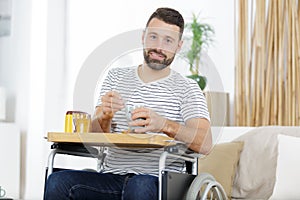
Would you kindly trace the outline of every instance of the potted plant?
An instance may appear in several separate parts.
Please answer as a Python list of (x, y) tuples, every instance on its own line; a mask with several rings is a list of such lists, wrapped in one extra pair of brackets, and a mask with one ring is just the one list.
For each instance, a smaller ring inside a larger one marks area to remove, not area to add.
[(204, 23), (200, 23), (198, 20), (198, 16), (196, 16), (193, 12), (192, 22), (186, 24), (186, 30), (187, 30), (189, 34), (186, 38), (190, 45), (188, 48), (187, 52), (183, 53), (186, 55), (183, 55), (187, 58), (189, 65), (189, 70), (191, 74), (192, 75), (186, 76), (196, 81), (201, 89), (204, 90), (207, 81), (206, 77), (199, 74), (200, 70), (200, 65), (201, 53), (202, 51), (207, 49), (213, 41), (214, 31), (214, 30), (211, 26), (211, 25)]

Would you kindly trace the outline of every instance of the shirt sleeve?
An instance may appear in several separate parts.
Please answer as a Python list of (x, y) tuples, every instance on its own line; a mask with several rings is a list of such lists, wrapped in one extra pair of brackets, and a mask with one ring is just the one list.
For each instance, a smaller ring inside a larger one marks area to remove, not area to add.
[(207, 106), (206, 98), (196, 82), (190, 82), (189, 87), (187, 87), (186, 91), (185, 91), (181, 107), (181, 113), (183, 117), (184, 121), (186, 121), (191, 118), (204, 118), (210, 121), (210, 118)]

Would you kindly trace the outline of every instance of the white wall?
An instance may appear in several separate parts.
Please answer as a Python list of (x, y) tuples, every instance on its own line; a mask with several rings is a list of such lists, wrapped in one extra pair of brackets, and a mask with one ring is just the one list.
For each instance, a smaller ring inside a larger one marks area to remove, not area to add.
[(225, 90), (233, 94), (234, 86), (233, 23), (234, 9), (233, 0), (228, 1), (216, 0), (193, 0), (187, 1), (175, 0), (168, 0), (162, 1), (158, 0), (148, 1), (133, 0), (127, 1), (116, 0), (106, 1), (91, 0), (87, 1), (81, 0), (13, 0), (12, 13), (12, 35), (8, 37), (0, 37), (0, 86), (6, 87), (8, 95), (7, 108), (7, 121), (14, 122), (20, 127), (22, 134), (22, 166), (21, 170), (22, 198), (29, 199), (41, 199), (43, 184), (44, 169), (50, 145), (43, 138), (47, 131), (59, 131), (63, 130), (64, 115), (65, 111), (72, 108), (72, 92), (77, 73), (84, 61), (91, 52), (104, 41), (122, 32), (144, 27), (149, 16), (157, 7), (164, 6), (173, 7), (181, 11), (185, 18), (191, 17), (191, 12), (201, 12), (201, 16), (208, 19), (204, 20), (213, 25), (216, 32), (216, 45), (210, 49), (209, 54), (221, 75)]
[[(65, 18), (64, 1), (59, 0), (55, 1), (53, 0), (49, 1), (49, 6), (47, 0), (12, 0), (12, 32), (11, 36), (5, 37), (0, 37), (0, 85), (5, 87), (7, 91), (7, 121), (16, 123), (21, 131), (21, 157), (21, 199), (42, 199), (45, 167), (50, 145), (43, 138), (48, 130), (62, 130), (65, 110), (64, 95), (63, 85), (64, 85), (64, 48), (65, 43), (64, 38), (65, 25), (63, 19)], [(51, 15), (48, 19), (47, 14)]]
[[(12, 2), (12, 27), (11, 36), (4, 37), (0, 37), (0, 85), (5, 87), (7, 91), (6, 112), (6, 118), (8, 122), (17, 122), (22, 134), (21, 142), (24, 147), (26, 143), (26, 135), (28, 124), (28, 106), (29, 78), (29, 65), (30, 55), (29, 51), (30, 41), (30, 29), (31, 25), (30, 20), (31, 0), (17, 0)], [(26, 150), (23, 148), (21, 152), (22, 159), (21, 166), (21, 184), (24, 185), (25, 171), (24, 169), (25, 165), (25, 160)], [(22, 191), (25, 189), (22, 186)]]

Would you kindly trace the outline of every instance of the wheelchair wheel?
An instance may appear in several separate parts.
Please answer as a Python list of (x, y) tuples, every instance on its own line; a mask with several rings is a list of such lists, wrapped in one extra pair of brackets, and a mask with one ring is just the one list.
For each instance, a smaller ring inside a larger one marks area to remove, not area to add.
[(207, 173), (201, 173), (200, 175), (196, 176), (189, 188), (189, 189), (186, 196), (186, 200), (205, 200), (209, 199), (216, 200), (226, 200), (227, 198), (226, 194), (222, 186), (215, 180), (213, 176)]

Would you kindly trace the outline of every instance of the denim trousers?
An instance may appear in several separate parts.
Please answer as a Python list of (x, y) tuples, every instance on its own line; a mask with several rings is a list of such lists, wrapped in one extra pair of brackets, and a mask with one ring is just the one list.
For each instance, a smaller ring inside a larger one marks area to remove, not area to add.
[(154, 200), (158, 199), (158, 177), (147, 175), (139, 175), (131, 174), (121, 175), (109, 173), (102, 173), (74, 170), (66, 170), (52, 173), (47, 180), (44, 195), (44, 200), (83, 200), (87, 199), (96, 200)]

